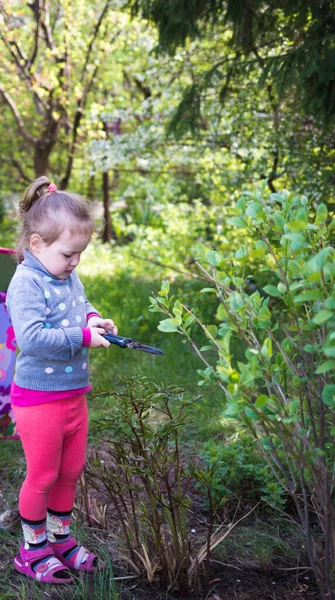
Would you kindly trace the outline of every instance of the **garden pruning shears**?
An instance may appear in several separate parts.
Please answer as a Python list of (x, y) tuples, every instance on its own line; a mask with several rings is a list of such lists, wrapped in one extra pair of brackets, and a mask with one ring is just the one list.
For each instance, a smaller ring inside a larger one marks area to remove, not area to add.
[(111, 343), (116, 345), (122, 348), (128, 348), (154, 354), (158, 354), (163, 355), (164, 353), (163, 351), (157, 348), (145, 345), (139, 342), (134, 341), (132, 338), (127, 338), (110, 334), (106, 334), (102, 336)]

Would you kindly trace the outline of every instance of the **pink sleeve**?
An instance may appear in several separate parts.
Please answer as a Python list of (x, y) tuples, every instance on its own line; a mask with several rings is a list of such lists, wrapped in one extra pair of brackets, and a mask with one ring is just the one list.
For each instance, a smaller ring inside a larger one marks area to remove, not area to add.
[(89, 327), (84, 327), (86, 328), (82, 328), (83, 336), (83, 340), (82, 345), (85, 347), (89, 347), (91, 342), (91, 331)]
[(92, 313), (87, 314), (87, 322), (89, 319), (90, 318), (94, 316), (98, 316), (97, 317), (101, 318), (101, 315), (100, 314), (95, 312), (90, 312)]

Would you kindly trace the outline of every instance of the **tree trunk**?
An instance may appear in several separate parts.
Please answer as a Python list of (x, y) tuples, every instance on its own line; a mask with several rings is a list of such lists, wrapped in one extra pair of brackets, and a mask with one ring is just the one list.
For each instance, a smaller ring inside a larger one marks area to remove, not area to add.
[(112, 237), (112, 230), (110, 212), (110, 208), (109, 185), (109, 175), (107, 170), (103, 174), (103, 197), (104, 219), (104, 228), (103, 232), (102, 239), (104, 243), (111, 241)]
[(49, 166), (49, 158), (55, 143), (54, 141), (52, 142), (46, 143), (43, 139), (39, 139), (35, 144), (34, 149), (34, 168), (36, 177), (39, 177), (43, 175), (47, 175), (47, 173)]

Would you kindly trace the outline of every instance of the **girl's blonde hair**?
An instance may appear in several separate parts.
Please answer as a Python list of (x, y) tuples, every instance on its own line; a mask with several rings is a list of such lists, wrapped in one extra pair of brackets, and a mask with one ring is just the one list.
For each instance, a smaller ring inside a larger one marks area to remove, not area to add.
[(92, 235), (94, 228), (93, 219), (88, 204), (78, 195), (65, 191), (58, 190), (54, 191), (49, 191), (48, 187), (51, 182), (46, 176), (41, 176), (32, 182), (25, 191), (19, 205), (18, 215), (21, 222), (21, 227), (19, 237), (17, 242), (16, 251), (19, 263), (23, 260), (23, 249), (29, 247), (31, 236), (34, 234), (39, 234), (45, 243), (49, 245), (56, 241), (66, 226), (73, 233), (80, 233)]

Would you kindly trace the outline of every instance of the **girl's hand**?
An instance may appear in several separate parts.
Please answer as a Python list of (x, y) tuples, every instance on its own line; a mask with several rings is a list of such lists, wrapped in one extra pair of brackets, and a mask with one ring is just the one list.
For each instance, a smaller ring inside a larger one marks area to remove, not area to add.
[(88, 327), (100, 327), (105, 329), (104, 333), (110, 333), (113, 335), (117, 335), (118, 331), (118, 330), (113, 320), (109, 319), (104, 319), (101, 317), (94, 316), (89, 318), (88, 323), (87, 322)]
[(108, 342), (105, 338), (101, 337), (105, 334), (105, 329), (95, 326), (90, 326), (89, 328), (91, 332), (91, 337), (90, 348), (98, 348), (102, 347), (107, 348), (110, 346), (110, 342)]

